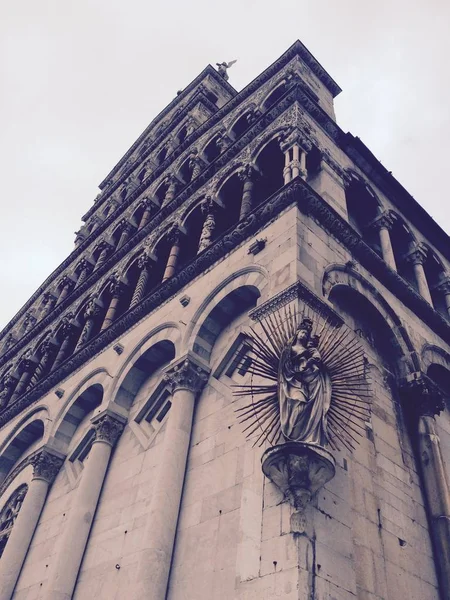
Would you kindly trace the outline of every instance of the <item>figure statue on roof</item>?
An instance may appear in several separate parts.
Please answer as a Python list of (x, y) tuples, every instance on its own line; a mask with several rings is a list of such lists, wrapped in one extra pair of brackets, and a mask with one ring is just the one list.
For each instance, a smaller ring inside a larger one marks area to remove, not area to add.
[(226, 80), (224, 81), (228, 81), (229, 77), (227, 73), (227, 69), (229, 69), (233, 64), (237, 62), (237, 59), (226, 63), (228, 62), (216, 63), (216, 64), (218, 68), (218, 73)]

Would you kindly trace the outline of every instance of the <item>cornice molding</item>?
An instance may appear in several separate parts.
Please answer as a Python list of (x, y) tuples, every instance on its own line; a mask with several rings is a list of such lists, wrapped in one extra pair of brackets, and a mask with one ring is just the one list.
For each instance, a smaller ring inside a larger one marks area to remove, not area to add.
[[(82, 285), (75, 288), (62, 303), (57, 306), (45, 317), (40, 321), (8, 351), (0, 357), (0, 368), (15, 356), (18, 351), (29, 343), (36, 336), (50, 326), (52, 322), (66, 310), (72, 303), (92, 286), (110, 269), (147, 236), (191, 196), (203, 186), (221, 169), (229, 163), (231, 159), (235, 157), (256, 137), (261, 133), (280, 115), (296, 101), (307, 97), (297, 86), (284, 95), (280, 100), (249, 127), (244, 134), (233, 143), (201, 172), (199, 176), (182, 189), (171, 202), (159, 210), (150, 220), (147, 225), (134, 235), (99, 268), (94, 270), (85, 280)], [(73, 262), (77, 260), (94, 241), (86, 238), (69, 256), (47, 279), (44, 283), (8, 324), (0, 334), (1, 341), (52, 282), (58, 279)], [(128, 198), (95, 230), (96, 240), (118, 218), (119, 214), (125, 210), (161, 175), (168, 170), (168, 166), (185, 150), (183, 142), (172, 154), (154, 173), (132, 192)], [(198, 128), (210, 129), (214, 124), (206, 127), (208, 121)], [(187, 148), (192, 143), (185, 140)], [(191, 135), (195, 136), (198, 130)]]
[(0, 416), (0, 428), (21, 412), (35, 402), (88, 361), (115, 341), (137, 323), (179, 292), (183, 287), (216, 263), (250, 237), (256, 234), (283, 210), (294, 203), (298, 205), (300, 211), (316, 220), (319, 225), (334, 237), (373, 275), (445, 341), (450, 344), (450, 324), (442, 317), (370, 248), (356, 231), (301, 178), (296, 178), (256, 208), (243, 220), (239, 222), (170, 279), (160, 285), (138, 305), (130, 309), (107, 329), (99, 334), (85, 346), (61, 364), (59, 368), (45, 377), (31, 390), (18, 399), (16, 403), (7, 408)]

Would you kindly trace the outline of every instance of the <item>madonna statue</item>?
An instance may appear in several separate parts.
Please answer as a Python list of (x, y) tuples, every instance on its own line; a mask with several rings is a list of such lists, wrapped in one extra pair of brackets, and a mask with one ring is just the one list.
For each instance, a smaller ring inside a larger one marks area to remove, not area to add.
[(327, 413), (330, 406), (331, 396), (331, 381), (324, 368), (318, 346), (319, 336), (311, 336), (312, 323), (310, 319), (304, 318), (299, 326), (295, 334), (281, 355), (278, 379), (278, 387), (280, 410), (281, 429), (286, 441), (301, 442), (316, 445), (325, 446), (328, 440), (327, 431)]

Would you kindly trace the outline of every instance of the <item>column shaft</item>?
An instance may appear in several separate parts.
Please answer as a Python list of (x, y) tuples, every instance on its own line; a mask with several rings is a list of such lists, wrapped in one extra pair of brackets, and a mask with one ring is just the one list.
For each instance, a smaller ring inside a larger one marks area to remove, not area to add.
[(420, 295), (432, 305), (432, 300), (425, 274), (424, 268), (422, 263), (415, 261), (413, 264), (414, 271)]
[(101, 327), (101, 332), (107, 328), (111, 325), (114, 320), (118, 306), (119, 300), (119, 295), (114, 295), (111, 299), (105, 318)]
[(397, 268), (393, 251), (390, 236), (389, 229), (386, 227), (380, 227), (379, 232), (382, 255), (384, 260), (393, 270), (397, 270)]
[(164, 274), (162, 280), (163, 282), (173, 276), (176, 270), (180, 248), (180, 243), (178, 239), (173, 245), (170, 252)]
[(252, 209), (253, 193), (254, 183), (252, 179), (246, 178), (243, 185), (243, 192), (241, 206), (240, 215), (239, 220), (243, 219)]
[(436, 431), (436, 424), (434, 416), (420, 416), (418, 425), (419, 441), (419, 455), (425, 491), (429, 509), (433, 539), (435, 547), (435, 556), (438, 563), (438, 572), (442, 592), (445, 599), (450, 599), (450, 495), (445, 466), (442, 454), (439, 437)]
[(132, 596), (133, 600), (162, 600), (166, 597), (166, 593), (184, 479), (191, 433), (195, 396), (193, 391), (185, 389), (179, 389), (174, 392), (164, 439), (164, 447), (158, 469), (157, 479), (154, 483), (154, 489), (144, 535), (144, 545), (139, 562), (137, 576), (137, 584), (135, 592)]
[(0, 596), (1, 600), (9, 600), (11, 599), (24, 562), (47, 495), (49, 484), (45, 479), (37, 478), (33, 478), (31, 482), (11, 533), (0, 561)]
[(148, 268), (144, 267), (141, 271), (130, 303), (130, 308), (138, 304), (145, 295), (149, 274)]
[(73, 594), (79, 570), (88, 539), (96, 508), (111, 454), (111, 445), (104, 441), (94, 441), (87, 461), (81, 476), (81, 480), (71, 507), (69, 517), (58, 545), (58, 551), (54, 558), (44, 598), (46, 600), (70, 600)]
[(284, 185), (288, 184), (291, 180), (290, 156), (290, 152), (289, 150), (285, 150), (284, 155), (285, 153), (285, 166), (283, 171), (284, 181)]
[(21, 376), (12, 396), (10, 401), (13, 402), (24, 392), (25, 392), (27, 386), (31, 378), (32, 372), (30, 371), (24, 371)]
[(151, 211), (150, 207), (146, 207), (144, 211), (138, 226), (138, 230), (142, 229), (148, 222), (150, 219), (151, 214), (152, 210)]

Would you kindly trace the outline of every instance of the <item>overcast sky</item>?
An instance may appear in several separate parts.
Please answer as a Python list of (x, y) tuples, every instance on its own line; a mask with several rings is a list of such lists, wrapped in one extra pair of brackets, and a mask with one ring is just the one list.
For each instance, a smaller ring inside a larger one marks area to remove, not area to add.
[(116, 0), (0, 0), (0, 162), (1, 182), (0, 257), (1, 261), (0, 328), (6, 325), (32, 293), (73, 249), (74, 232), (79, 228), (81, 215), (92, 205), (98, 185), (156, 114), (207, 65), (218, 61), (239, 59), (230, 71), (230, 83), (239, 91), (299, 38), (344, 90), (335, 102), (339, 126), (359, 137), (446, 231), (450, 231), (448, 192), (450, 121), (449, 115), (450, 71), (449, 1), (445, 0), (380, 0), (375, 4), (358, 0), (285, 0), (281, 2), (230, 0), (220, 4), (205, 0), (182, 1)]

